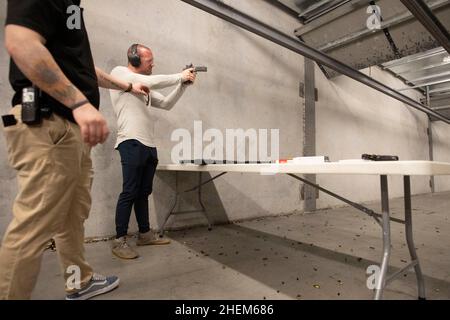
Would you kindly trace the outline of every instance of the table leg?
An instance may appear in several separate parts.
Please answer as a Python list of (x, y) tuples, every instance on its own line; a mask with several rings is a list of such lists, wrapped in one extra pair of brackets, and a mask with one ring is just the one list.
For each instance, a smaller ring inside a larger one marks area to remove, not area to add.
[(382, 215), (383, 246), (383, 255), (381, 267), (380, 278), (378, 279), (377, 286), (375, 294), (375, 299), (378, 300), (382, 299), (386, 282), (389, 264), (389, 260), (391, 252), (391, 241), (390, 222), (389, 203), (388, 184), (388, 180), (386, 175), (382, 175), (380, 178), (381, 186), (381, 193)]
[(421, 269), (415, 247), (413, 239), (412, 219), (411, 208), (411, 185), (409, 176), (404, 176), (404, 191), (405, 213), (405, 229), (406, 239), (408, 247), (412, 262), (416, 265), (414, 267), (416, 275), (418, 286), (418, 296), (419, 300), (425, 300), (426, 297), (425, 292), (425, 288), (423, 275)]

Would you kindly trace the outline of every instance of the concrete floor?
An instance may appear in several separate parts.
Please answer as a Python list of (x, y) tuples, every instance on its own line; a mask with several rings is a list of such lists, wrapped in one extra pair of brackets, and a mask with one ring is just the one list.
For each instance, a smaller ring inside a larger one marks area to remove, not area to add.
[[(210, 231), (203, 227), (167, 233), (172, 242), (169, 246), (137, 248), (142, 257), (133, 261), (124, 261), (112, 256), (107, 241), (86, 245), (88, 260), (99, 273), (119, 275), (122, 283), (118, 289), (96, 299), (325, 299), (371, 299), (373, 294), (366, 286), (366, 268), (370, 265), (379, 264), (382, 244), (380, 228), (372, 219), (351, 208), (346, 207), (319, 211), (314, 214), (301, 214), (261, 219), (217, 227)], [(450, 192), (431, 195), (413, 196), (413, 222), (415, 241), (425, 278), (427, 299), (450, 299)], [(40, 276), (33, 299), (64, 299), (63, 282), (55, 253), (47, 250), (43, 262)], [(416, 277), (410, 270), (389, 285), (384, 299), (417, 299)], [(402, 225), (392, 223), (392, 238), (391, 273), (407, 264), (409, 255), (404, 240), (404, 230)], [(393, 199), (391, 203), (392, 216), (402, 218), (403, 199)], [(379, 211), (379, 203), (370, 203), (369, 207)]]

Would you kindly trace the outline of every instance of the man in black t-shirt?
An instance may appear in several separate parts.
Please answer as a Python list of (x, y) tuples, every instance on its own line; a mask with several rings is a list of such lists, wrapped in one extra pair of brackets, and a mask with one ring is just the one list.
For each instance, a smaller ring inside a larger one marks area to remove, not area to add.
[[(0, 299), (29, 299), (36, 282), (44, 249), (50, 239), (54, 238), (66, 281), (67, 300), (88, 299), (99, 294), (108, 292), (118, 286), (120, 280), (114, 276), (105, 277), (95, 273), (84, 258), (84, 222), (88, 217), (91, 203), (90, 190), (92, 182), (92, 162), (90, 158), (90, 148), (105, 141), (109, 133), (106, 121), (99, 112), (99, 87), (121, 90), (135, 94), (147, 94), (148, 90), (144, 85), (127, 83), (114, 78), (94, 66), (88, 37), (85, 27), (79, 0), (8, 0), (5, 34), (5, 44), (11, 58), (9, 79), (15, 93), (12, 102), (13, 107), (4, 128), (9, 160), (12, 167), (18, 171), (19, 192), (13, 207), (13, 219), (6, 232), (0, 250)], [(40, 102), (53, 110), (52, 115), (36, 125), (26, 125), (21, 120), (22, 89), (32, 85), (40, 88), (43, 93)], [(74, 12), (79, 12), (79, 27), (70, 27), (68, 22)]]

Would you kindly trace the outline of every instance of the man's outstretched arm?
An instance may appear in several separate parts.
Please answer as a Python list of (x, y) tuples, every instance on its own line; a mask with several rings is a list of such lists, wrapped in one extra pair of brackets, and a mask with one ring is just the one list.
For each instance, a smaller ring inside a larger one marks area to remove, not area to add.
[[(119, 90), (126, 91), (129, 87), (130, 83), (117, 78), (105, 72), (101, 68), (96, 67), (95, 69), (99, 85), (100, 88)], [(146, 95), (150, 92), (147, 86), (141, 83), (132, 83), (131, 93), (142, 95)]]
[(149, 76), (138, 74), (133, 74), (133, 79), (139, 82), (144, 84), (150, 88), (148, 89), (161, 89), (169, 87), (190, 81), (190, 78), (195, 75), (193, 72), (194, 68), (184, 70), (184, 71), (178, 74), (168, 75), (149, 75)]
[(171, 110), (182, 96), (187, 86), (186, 82), (189, 81), (190, 85), (194, 84), (196, 77), (195, 73), (189, 73), (187, 75), (185, 83), (181, 83), (172, 91), (169, 95), (165, 96), (155, 91), (152, 91), (151, 96), (151, 103), (152, 107), (154, 107), (167, 110)]

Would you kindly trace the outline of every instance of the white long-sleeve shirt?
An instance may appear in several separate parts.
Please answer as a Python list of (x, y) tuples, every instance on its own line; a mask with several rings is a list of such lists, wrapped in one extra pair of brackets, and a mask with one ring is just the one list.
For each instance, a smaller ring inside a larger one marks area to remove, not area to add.
[[(156, 147), (154, 140), (153, 133), (154, 124), (151, 118), (150, 112), (152, 107), (170, 110), (178, 101), (184, 92), (186, 87), (182, 82), (182, 74), (147, 76), (135, 73), (130, 70), (127, 67), (119, 66), (112, 70), (111, 75), (127, 82), (135, 83), (138, 82), (147, 85), (151, 91), (150, 102), (148, 106), (146, 104), (146, 97), (141, 95), (137, 95), (116, 90), (110, 90), (110, 94), (118, 125), (118, 133), (115, 148), (121, 143), (127, 140), (134, 139), (149, 147)], [(176, 86), (176, 87), (169, 95), (165, 96), (153, 90)]]

